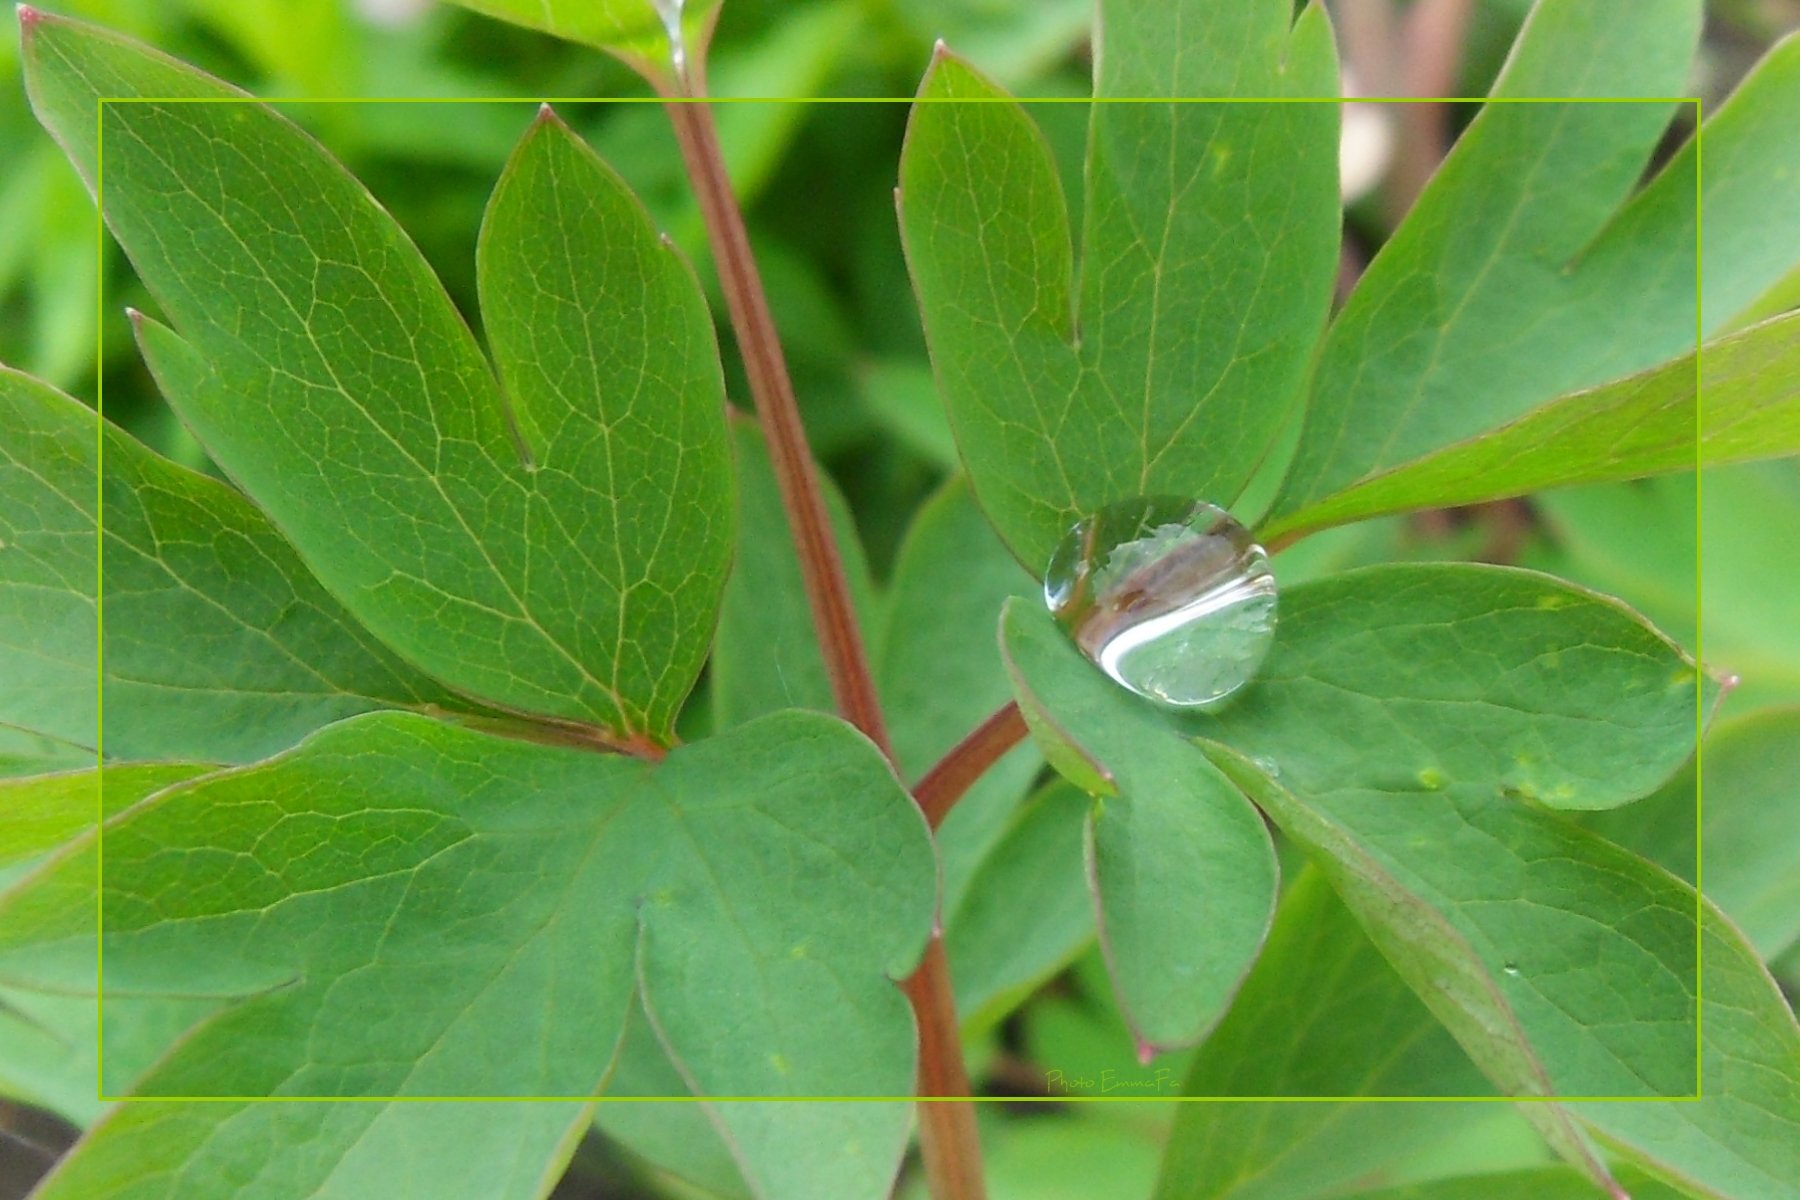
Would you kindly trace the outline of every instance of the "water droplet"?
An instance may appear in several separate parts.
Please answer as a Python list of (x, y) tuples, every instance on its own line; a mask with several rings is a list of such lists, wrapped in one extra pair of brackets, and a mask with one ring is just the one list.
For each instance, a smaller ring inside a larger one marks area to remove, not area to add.
[(1509, 961), (1503, 965), (1503, 972), (1510, 976), (1517, 976), (1521, 973), (1517, 964)]
[(1253, 765), (1270, 780), (1279, 779), (1281, 772), (1279, 764), (1271, 759), (1259, 756), (1252, 759)]
[(1265, 552), (1227, 512), (1211, 504), (1178, 497), (1142, 497), (1111, 505), (1074, 525), (1052, 556), (1044, 581), (1045, 602), (1082, 651), (1116, 682), (1137, 694), (1179, 709), (1216, 705), (1250, 681), (1269, 650), (1276, 621), (1276, 586)]
[(1429, 790), (1441, 790), (1445, 784), (1445, 778), (1442, 772), (1434, 768), (1427, 767), (1419, 770), (1416, 776), (1420, 785)]
[(686, 51), (683, 27), (683, 9), (685, 0), (651, 0), (652, 6), (662, 23), (669, 41), (672, 67), (678, 80), (684, 79), (686, 72)]

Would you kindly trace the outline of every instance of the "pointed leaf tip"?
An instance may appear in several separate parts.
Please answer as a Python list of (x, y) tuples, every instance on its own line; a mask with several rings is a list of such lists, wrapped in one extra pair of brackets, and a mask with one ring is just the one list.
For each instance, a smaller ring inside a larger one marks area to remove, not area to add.
[(537, 111), (535, 120), (539, 123), (545, 123), (559, 119), (552, 105), (547, 101), (541, 103)]
[(27, 4), (19, 4), (15, 6), (21, 28), (28, 31), (46, 15), (41, 11)]

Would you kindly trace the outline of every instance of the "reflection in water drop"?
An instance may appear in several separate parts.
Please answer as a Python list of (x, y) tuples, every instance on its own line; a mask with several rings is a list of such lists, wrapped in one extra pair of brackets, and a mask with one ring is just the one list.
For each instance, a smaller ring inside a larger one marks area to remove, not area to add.
[(1516, 976), (1520, 974), (1520, 970), (1516, 963), (1512, 962), (1506, 962), (1503, 967), (1505, 973), (1512, 976)]
[(1112, 505), (1074, 525), (1053, 556), (1044, 580), (1046, 603), (1085, 654), (1118, 683), (1136, 693), (1175, 708), (1215, 706), (1250, 681), (1271, 646), (1276, 617), (1276, 587), (1265, 552), (1227, 512), (1207, 503), (1176, 497), (1144, 497)]
[(684, 0), (650, 0), (663, 25), (670, 45), (671, 65), (678, 80), (685, 78), (686, 68), (685, 42), (682, 24)]

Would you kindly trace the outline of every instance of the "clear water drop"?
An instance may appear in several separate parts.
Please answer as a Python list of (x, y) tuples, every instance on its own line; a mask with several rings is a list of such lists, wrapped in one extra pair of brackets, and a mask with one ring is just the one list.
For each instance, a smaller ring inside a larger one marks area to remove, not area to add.
[(1518, 976), (1520, 973), (1520, 969), (1516, 963), (1508, 961), (1503, 966), (1503, 972), (1510, 976)]
[(1109, 676), (1130, 691), (1174, 708), (1207, 708), (1218, 704), (1251, 681), (1271, 646), (1276, 621), (1277, 589), (1265, 552), (1228, 512), (1206, 502), (1158, 495), (1115, 503), (1075, 524), (1054, 553), (1044, 579), (1045, 602), (1082, 651)]

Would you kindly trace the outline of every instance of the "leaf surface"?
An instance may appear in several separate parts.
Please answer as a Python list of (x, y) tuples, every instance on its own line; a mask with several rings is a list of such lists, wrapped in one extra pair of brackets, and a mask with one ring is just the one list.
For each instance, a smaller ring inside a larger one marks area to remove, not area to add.
[[(330, 720), (377, 708), (460, 703), (374, 640), (322, 589), (264, 517), (235, 490), (157, 456), (77, 401), (25, 375), (0, 370), (0, 645), (0, 721), (93, 749), (99, 744), (98, 705), (103, 704), (109, 757), (248, 761), (281, 750)], [(104, 615), (104, 694), (99, 693), (99, 623)]]
[[(1559, 490), (1532, 498), (1546, 533), (1542, 543), (1525, 547), (1523, 562), (1618, 597), (1687, 645), (1702, 637), (1709, 665), (1740, 678), (1730, 700), (1734, 709), (1800, 702), (1800, 628), (1793, 601), (1791, 557), (1772, 552), (1768, 532), (1800, 524), (1800, 462), (1790, 459), (1730, 467), (1628, 483)], [(1704, 621), (1698, 604), (1704, 592)]]
[[(1091, 117), (1079, 279), (1061, 184), (1042, 134), (1022, 109), (960, 59), (940, 52), (920, 88), (901, 162), (901, 229), (942, 397), (980, 503), (1014, 554), (1036, 573), (1071, 523), (1098, 507), (1133, 495), (1175, 492), (1229, 504), (1248, 481), (1287, 414), (1323, 323), (1335, 266), (1339, 219), (1335, 107), (1327, 104), (1095, 104)], [(1337, 80), (1328, 24), (1315, 4), (1290, 28), (1291, 5), (1272, 0), (1228, 6), (1187, 0), (1163, 5), (1103, 4), (1096, 98), (1336, 96)]]
[(462, 6), (485, 15), (611, 52), (636, 66), (649, 66), (666, 73), (670, 65), (671, 53), (669, 24), (664, 9), (674, 11), (689, 55), (703, 48), (719, 6), (719, 0), (452, 0)]
[[(94, 109), (97, 96), (157, 99), (105, 105), (105, 205), (108, 222), (177, 331), (144, 322), (141, 342), (172, 403), (223, 468), (249, 492), (331, 592), (385, 643), (449, 684), (504, 707), (603, 727), (621, 738), (667, 743), (675, 711), (693, 683), (731, 542), (725, 521), (723, 390), (707, 312), (690, 273), (614, 177), (540, 127), (526, 138), (484, 238), (492, 275), (505, 276), (506, 248), (524, 235), (510, 209), (581, 215), (593, 229), (531, 229), (574, 249), (602, 236), (610, 252), (558, 270), (546, 262), (541, 292), (503, 300), (559, 313), (541, 343), (504, 342), (511, 406), (465, 324), (407, 236), (340, 165), (288, 121), (223, 84), (115, 35), (45, 16), (28, 25), (27, 76), (35, 109), (91, 184), (100, 175)], [(666, 595), (686, 586), (702, 619), (675, 624)], [(672, 501), (658, 490), (679, 472), (696, 490)], [(544, 172), (561, 169), (571, 193), (550, 198)], [(609, 470), (610, 464), (658, 467), (647, 482)], [(604, 365), (597, 385), (576, 355)], [(619, 544), (591, 543), (604, 524)], [(652, 544), (655, 559), (620, 562)]]
[(1800, 1034), (1791, 1007), (1745, 938), (1709, 904), (1703, 922), (1704, 990), (1701, 1059), (1701, 1100), (1676, 1104), (1578, 1104), (1573, 1107), (1604, 1141), (1654, 1174), (1708, 1200), (1793, 1200), (1800, 1195)]
[[(1698, 0), (1646, 0), (1625, 23), (1605, 0), (1571, 0), (1536, 5), (1485, 108), (1469, 126), (1335, 319), (1321, 350), (1301, 442), (1274, 511), (1289, 513), (1448, 444), (1475, 436), (1554, 397), (1649, 367), (1693, 347), (1696, 330), (1692, 174), (1668, 173), (1613, 221), (1672, 115), (1670, 103), (1590, 103), (1578, 97), (1673, 97), (1683, 88), (1699, 25)], [(1505, 103), (1529, 97), (1569, 97), (1568, 103)]]
[[(105, 828), (105, 994), (233, 997), (238, 1002), (198, 1029), (135, 1090), (142, 1096), (585, 1096), (603, 1090), (634, 994), (689, 1086), (704, 1096), (899, 1095), (911, 1088), (915, 1037), (909, 1010), (891, 980), (910, 971), (932, 922), (935, 870), (923, 821), (874, 748), (843, 724), (816, 714), (783, 713), (675, 751), (661, 765), (501, 739), (405, 714), (374, 714), (332, 726), (285, 756), (161, 793)], [(885, 1195), (905, 1144), (906, 1105), (822, 1105), (807, 1124), (784, 1124), (754, 1105), (719, 1107), (715, 1115), (762, 1196)], [(33, 969), (41, 979), (70, 959), (44, 925), (7, 909), (0, 971)], [(34, 896), (93, 885), (74, 854), (16, 898), (28, 918)]]
[(1574, 827), (1539, 804), (1600, 808), (1633, 799), (1661, 783), (1683, 760), (1695, 735), (1696, 674), (1691, 660), (1618, 604), (1529, 572), (1473, 566), (1389, 566), (1329, 577), (1286, 593), (1276, 645), (1257, 682), (1230, 709), (1184, 723), (1279, 825), (1313, 855), (1396, 967), (1495, 1082), (1514, 1095), (1687, 1095), (1694, 1090), (1695, 911), (1677, 883), (1641, 860)]
[(546, 107), (515, 150), (490, 199), (476, 255), (485, 331), (524, 444), (532, 455), (536, 502), (526, 512), (525, 532), (538, 554), (579, 555), (586, 570), (561, 574), (527, 558), (525, 584), (533, 588), (564, 587), (545, 602), (577, 616), (596, 639), (583, 658), (614, 661), (611, 691), (644, 704), (650, 729), (666, 732), (706, 658), (730, 562), (732, 477), (722, 378), (711, 319), (690, 267), (653, 228), (644, 209), (617, 174)]
[(1793, 781), (1800, 777), (1800, 708), (1765, 709), (1720, 724), (1711, 731), (1704, 745), (1704, 795), (1700, 796), (1693, 762), (1654, 795), (1627, 809), (1600, 815), (1589, 824), (1603, 835), (1642, 854), (1693, 884), (1700, 845), (1704, 846), (1704, 889), (1708, 898), (1736, 923), (1764, 961), (1771, 962), (1800, 940), (1800, 881), (1792, 867), (1800, 858), (1800, 807), (1792, 803)]
[(955, 907), (946, 906), (946, 944), (958, 1008), (965, 1026), (987, 1024), (1070, 961), (1095, 934), (1094, 907), (1083, 881), (1088, 800), (1077, 788), (1059, 779), (1041, 789), (1016, 810), (991, 849), (981, 857)]
[[(1274, 1200), (1328, 1193), (1418, 1151), (1481, 1115), (1478, 1105), (1358, 1103), (1371, 1097), (1481, 1096), (1493, 1089), (1378, 952), (1317, 870), (1306, 870), (1283, 896), (1267, 946), (1223, 1022), (1202, 1046), (1180, 1088), (1183, 1095), (1243, 1098), (1230, 1103), (1179, 1106), (1162, 1170), (1157, 1200)], [(1256, 1103), (1251, 1097), (1342, 1097), (1337, 1103)]]
[[(96, 1002), (96, 891), (99, 863), (90, 840), (48, 860), (43, 857), (93, 828), (102, 809), (115, 815), (159, 790), (212, 771), (212, 766), (145, 762), (0, 782), (0, 867), (26, 868), (23, 875), (0, 877), (0, 909), (12, 937), (41, 938), (52, 944), (38, 963), (16, 953), (0, 978), (0, 1087), (84, 1125), (98, 1117), (105, 1106), (98, 1100), (100, 1012)], [(182, 1033), (217, 1007), (212, 1001), (170, 997), (126, 998), (109, 1003), (104, 1013), (107, 1069), (111, 1079), (131, 1081), (148, 1069)]]
[(1776, 318), (1711, 343), (1667, 363), (1608, 384), (1556, 398), (1513, 421), (1373, 476), (1268, 524), (1261, 532), (1267, 538), (1415, 508), (1468, 504), (1568, 485), (1639, 477), (1739, 461), (1800, 453), (1800, 313)]
[(316, 1104), (312, 1103), (132, 1103), (113, 1108), (33, 1195), (36, 1200), (291, 1200), (297, 1193), (324, 1200), (364, 1200), (372, 1195), (401, 1200), (541, 1200), (549, 1194), (588, 1119), (585, 1104), (460, 1103)]
[[(1035, 584), (1011, 557), (982, 514), (965, 478), (947, 480), (915, 513), (897, 556), (872, 659), (888, 718), (890, 738), (902, 776), (916, 782), (964, 737), (1010, 699), (1011, 692), (994, 637), (1001, 608), (1009, 596), (1036, 593)], [(945, 914), (955, 913), (976, 866), (996, 844), (1042, 764), (1028, 745), (1007, 753), (962, 796), (938, 830)]]
[[(1169, 734), (1161, 716), (1092, 669), (1041, 606), (1016, 600), (1008, 601), (1002, 617), (1002, 643), (1020, 708), (1040, 715), (1031, 723), (1047, 758), (1073, 782), (1097, 797), (1087, 829), (1088, 863), (1103, 948), (1124, 1012), (1143, 1053), (1191, 1043), (1203, 1036), (1223, 1012), (1262, 944), (1274, 907), (1278, 871), (1266, 828), (1243, 794), (1195, 747)], [(1072, 758), (1091, 764), (1087, 771), (1063, 770)], [(1104, 778), (1109, 790), (1096, 790), (1095, 779)]]

